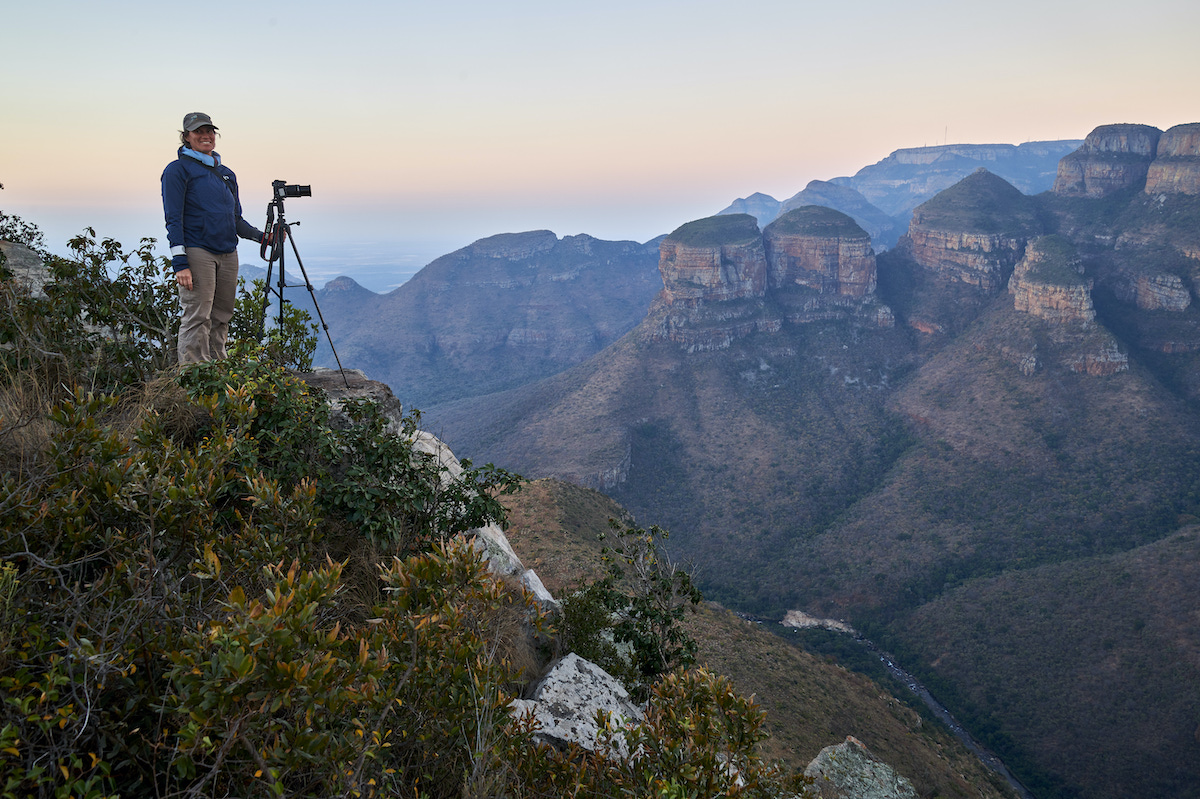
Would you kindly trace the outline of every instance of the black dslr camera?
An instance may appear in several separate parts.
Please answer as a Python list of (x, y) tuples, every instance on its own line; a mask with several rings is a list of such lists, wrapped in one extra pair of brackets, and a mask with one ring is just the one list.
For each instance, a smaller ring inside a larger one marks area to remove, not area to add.
[(306, 185), (288, 184), (282, 180), (276, 180), (272, 182), (275, 198), (279, 200), (296, 197), (311, 197), (311, 185)]

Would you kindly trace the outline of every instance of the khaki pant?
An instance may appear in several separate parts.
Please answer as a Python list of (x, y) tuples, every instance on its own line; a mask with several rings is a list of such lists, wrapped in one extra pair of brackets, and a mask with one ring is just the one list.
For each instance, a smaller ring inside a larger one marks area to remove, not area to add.
[(201, 362), (227, 358), (226, 343), (235, 305), (238, 279), (238, 253), (216, 254), (201, 248), (187, 247), (186, 252), (194, 286), (190, 291), (179, 286), (182, 315), (178, 338), (179, 363)]

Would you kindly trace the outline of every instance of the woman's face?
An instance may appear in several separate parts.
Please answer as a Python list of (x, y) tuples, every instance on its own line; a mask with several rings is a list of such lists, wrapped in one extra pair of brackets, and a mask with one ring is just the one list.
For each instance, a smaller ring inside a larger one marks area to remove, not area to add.
[(208, 155), (212, 153), (215, 147), (216, 131), (214, 127), (210, 125), (206, 125), (187, 133), (187, 138), (190, 148), (197, 152)]

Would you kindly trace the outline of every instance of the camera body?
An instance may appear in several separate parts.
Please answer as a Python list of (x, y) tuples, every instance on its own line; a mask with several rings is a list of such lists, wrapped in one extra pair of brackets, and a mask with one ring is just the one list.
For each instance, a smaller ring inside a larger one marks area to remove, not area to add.
[(288, 184), (283, 180), (276, 180), (272, 182), (275, 198), (279, 200), (296, 197), (311, 197), (311, 185), (306, 185)]

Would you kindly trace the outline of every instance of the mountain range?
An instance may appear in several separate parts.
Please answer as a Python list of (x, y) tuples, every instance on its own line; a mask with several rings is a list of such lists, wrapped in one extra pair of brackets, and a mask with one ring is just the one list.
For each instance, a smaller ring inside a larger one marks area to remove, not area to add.
[[(671, 529), (672, 554), (692, 562), (706, 594), (733, 609), (776, 621), (792, 610), (847, 621), (895, 654), (1006, 760), (1036, 796), (1200, 796), (1200, 479), (1200, 123), (1169, 129), (1123, 124), (1102, 126), (1060, 153), (1047, 142), (1033, 148), (1056, 161), (1051, 185), (1021, 184), (977, 163), (942, 187), (930, 176), (906, 184), (909, 198), (926, 189), (893, 245), (880, 252), (871, 229), (846, 209), (800, 202), (772, 216), (765, 194), (643, 245), (533, 232), (495, 237), (436, 261), (409, 283), (381, 298), (337, 280), (318, 294), (347, 360), (390, 383), (401, 400), (424, 408), (429, 427), (460, 453), (535, 477), (556, 477), (606, 492), (644, 523)], [(810, 199), (851, 188), (876, 208), (902, 209), (883, 189), (872, 197), (865, 178), (808, 187)], [(959, 164), (964, 155), (946, 150), (928, 163), (900, 150), (888, 170)]]

